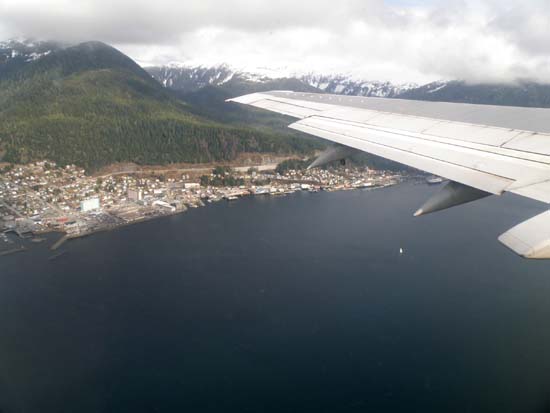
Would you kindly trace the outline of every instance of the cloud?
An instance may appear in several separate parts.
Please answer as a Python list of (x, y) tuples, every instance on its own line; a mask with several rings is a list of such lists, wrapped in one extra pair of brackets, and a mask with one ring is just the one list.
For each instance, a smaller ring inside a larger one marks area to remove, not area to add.
[(532, 2), (496, 10), (495, 17), (490, 25), (491, 29), (501, 34), (509, 41), (514, 44), (519, 48), (530, 54), (544, 57), (550, 54), (550, 11), (547, 1), (542, 1), (536, 0)]
[(352, 0), (327, 1), (323, 0), (184, 0), (131, 1), (127, 0), (0, 0), (0, 34), (61, 40), (74, 42), (95, 39), (111, 43), (144, 64), (164, 64), (173, 61), (208, 64), (227, 63), (241, 68), (276, 67), (291, 71), (344, 72), (371, 79), (422, 82), (438, 79), (462, 79), (472, 82), (511, 82), (519, 78), (550, 82), (550, 12), (545, 5), (546, 0), (523, 1), (520, 7), (513, 0), (418, 0), (414, 1)]
[(381, 8), (381, 0), (345, 0), (336, 8), (329, 2), (310, 0), (279, 0), (275, 2), (259, 0), (162, 0), (158, 1), (128, 0), (89, 0), (81, 1), (59, 0), (0, 0), (0, 20), (2, 24), (14, 30), (37, 36), (62, 37), (71, 39), (84, 40), (91, 36), (103, 38), (112, 42), (139, 43), (146, 42), (171, 42), (179, 35), (206, 27), (217, 27), (242, 30), (249, 32), (284, 29), (290, 27), (328, 27), (337, 25), (341, 21), (347, 21), (349, 16), (366, 12), (370, 5), (376, 8)]

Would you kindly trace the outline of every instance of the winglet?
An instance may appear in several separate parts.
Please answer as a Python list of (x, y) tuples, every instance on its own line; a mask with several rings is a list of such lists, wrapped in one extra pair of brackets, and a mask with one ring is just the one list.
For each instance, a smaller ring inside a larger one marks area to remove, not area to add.
[(225, 102), (234, 102), (243, 104), (248, 105), (261, 100), (270, 98), (269, 94), (274, 93), (284, 93), (291, 94), (295, 92), (288, 90), (272, 90), (274, 91), (264, 92), (265, 93), (260, 92), (239, 96), (234, 98), (226, 99)]
[(253, 104), (253, 103), (267, 98), (268, 97), (264, 94), (260, 93), (254, 93), (246, 95), (228, 99), (224, 102), (232, 102), (239, 103), (247, 105)]

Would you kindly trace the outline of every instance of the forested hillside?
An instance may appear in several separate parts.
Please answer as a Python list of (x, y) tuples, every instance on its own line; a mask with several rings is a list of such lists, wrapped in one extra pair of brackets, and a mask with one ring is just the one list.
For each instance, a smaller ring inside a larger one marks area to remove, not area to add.
[(23, 162), (47, 158), (63, 164), (74, 163), (93, 169), (115, 162), (130, 161), (145, 164), (180, 162), (203, 162), (234, 159), (241, 152), (309, 153), (319, 144), (286, 134), (279, 134), (267, 128), (260, 130), (237, 125), (227, 126), (194, 114), (189, 105), (179, 100), (173, 92), (164, 88), (132, 60), (110, 46), (95, 41), (72, 47), (55, 50), (38, 59), (19, 64), (15, 71), (9, 62), (0, 65), (0, 148), (3, 162)]

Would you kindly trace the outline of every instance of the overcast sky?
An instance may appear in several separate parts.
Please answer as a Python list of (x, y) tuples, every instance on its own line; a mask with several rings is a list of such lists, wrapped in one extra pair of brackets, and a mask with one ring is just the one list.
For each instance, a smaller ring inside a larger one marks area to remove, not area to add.
[(550, 82), (550, 5), (548, 0), (385, 0), (147, 0), (0, 0), (0, 34), (1, 38), (28, 37), (69, 41), (99, 40), (112, 44), (144, 65), (165, 64), (172, 62), (209, 65), (227, 63), (238, 68), (270, 68), (292, 72), (350, 73), (367, 79), (422, 83), (440, 79), (464, 79), (471, 82), (490, 81), (512, 81), (519, 78)]

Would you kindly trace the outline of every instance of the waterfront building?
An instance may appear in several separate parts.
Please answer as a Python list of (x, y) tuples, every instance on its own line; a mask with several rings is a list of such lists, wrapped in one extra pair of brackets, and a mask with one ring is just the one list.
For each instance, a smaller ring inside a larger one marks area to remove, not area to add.
[(171, 212), (176, 212), (176, 207), (168, 203), (163, 201), (157, 200), (158, 201), (154, 201), (152, 205), (155, 206), (161, 207), (167, 209)]

